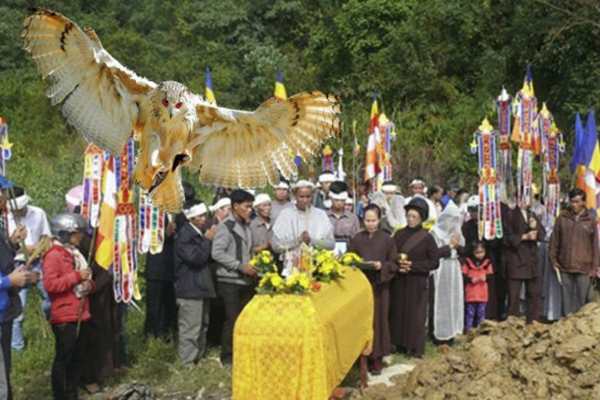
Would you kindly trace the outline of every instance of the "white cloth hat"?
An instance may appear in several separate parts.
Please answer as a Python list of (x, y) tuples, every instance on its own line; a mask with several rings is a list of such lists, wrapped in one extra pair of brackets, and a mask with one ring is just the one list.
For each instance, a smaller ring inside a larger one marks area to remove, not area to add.
[(6, 203), (8, 203), (9, 209), (13, 209), (13, 205), (14, 205), (14, 209), (19, 210), (20, 210), (26, 207), (29, 203), (31, 199), (30, 198), (27, 194), (23, 194), (23, 195), (17, 197), (12, 200), (10, 200)]
[(382, 192), (389, 193), (396, 193), (397, 189), (397, 186), (394, 184), (383, 184), (381, 188)]
[(419, 179), (413, 179), (409, 185), (409, 187), (411, 187), (417, 185), (421, 185), (425, 186), (425, 182), (423, 180)]
[(331, 183), (335, 181), (336, 179), (335, 175), (333, 173), (329, 172), (324, 172), (326, 173), (322, 173), (319, 177), (319, 182), (322, 183)]
[(284, 181), (280, 181), (277, 185), (274, 186), (274, 189), (283, 189), (288, 190), (290, 188), (289, 184)]
[(210, 206), (209, 210), (212, 212), (214, 212), (222, 208), (227, 206), (231, 206), (231, 202), (230, 198), (226, 197), (220, 199), (212, 206)]
[(337, 194), (331, 191), (329, 193), (329, 198), (333, 200), (344, 200), (344, 201), (348, 199), (348, 193), (349, 192), (345, 191), (338, 193)]
[(468, 208), (477, 207), (480, 205), (480, 200), (478, 195), (473, 195), (469, 197), (466, 203), (466, 204)]
[(255, 198), (253, 205), (255, 207), (261, 204), (266, 203), (270, 203), (271, 201), (271, 199), (269, 195), (265, 193), (259, 193)]
[(184, 210), (184, 214), (188, 220), (194, 217), (202, 215), (207, 213), (207, 208), (205, 204), (203, 203), (199, 203), (201, 204), (197, 204), (186, 210)]
[(298, 180), (294, 185), (294, 189), (305, 188), (315, 189), (315, 185), (311, 182), (307, 180)]
[(345, 204), (348, 205), (354, 205), (354, 201), (353, 198), (349, 197), (345, 200)]

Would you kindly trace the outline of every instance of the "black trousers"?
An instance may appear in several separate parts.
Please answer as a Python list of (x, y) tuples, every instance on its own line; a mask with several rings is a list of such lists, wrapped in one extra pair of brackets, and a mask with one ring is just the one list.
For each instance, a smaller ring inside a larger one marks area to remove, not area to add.
[(541, 295), (540, 278), (535, 277), (530, 279), (508, 279), (509, 304), (508, 315), (515, 316), (519, 316), (521, 285), (525, 284), (527, 307), (527, 314), (526, 319), (527, 323), (540, 320), (541, 310)]
[(55, 336), (55, 356), (52, 368), (51, 377), (53, 397), (56, 400), (69, 400), (78, 399), (78, 390), (82, 366), (82, 353), (81, 344), (77, 334), (77, 322), (72, 323), (58, 324), (52, 324), (52, 329)]
[(223, 299), (225, 311), (225, 320), (223, 326), (221, 341), (221, 359), (223, 363), (232, 362), (233, 348), (233, 331), (235, 323), (239, 315), (245, 306), (252, 298), (255, 292), (253, 286), (248, 286), (219, 282), (217, 286), (219, 294)]
[(12, 337), (12, 330), (13, 320), (11, 320), (0, 323), (1, 335), (1, 345), (3, 354), (4, 364), (4, 370), (6, 375), (7, 391), (7, 400), (12, 400), (12, 391), (10, 381), (11, 365), (11, 355), (12, 351), (11, 347)]
[(146, 288), (146, 314), (144, 330), (145, 334), (149, 336), (168, 338), (175, 333), (177, 321), (175, 292), (173, 282), (160, 280), (148, 280)]

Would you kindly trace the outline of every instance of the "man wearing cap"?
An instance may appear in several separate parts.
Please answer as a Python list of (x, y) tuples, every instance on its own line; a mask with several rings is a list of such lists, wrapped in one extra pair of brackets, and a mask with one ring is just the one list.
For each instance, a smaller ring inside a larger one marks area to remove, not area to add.
[(256, 216), (249, 225), (252, 233), (252, 247), (255, 254), (263, 250), (270, 250), (272, 235), (272, 223), (271, 214), (272, 206), (271, 200), (268, 194), (261, 193), (256, 196), (253, 204), (256, 214)]
[[(8, 224), (9, 234), (13, 234), (19, 224), (23, 226), (27, 229), (27, 236), (24, 242), (28, 252), (32, 252), (38, 243), (42, 238), (51, 236), (50, 227), (47, 216), (44, 210), (30, 204), (31, 200), (22, 187), (14, 187), (11, 198), (8, 203), (10, 210), (8, 217)], [(12, 344), (12, 348), (17, 351), (23, 350), (25, 345), (22, 329), (24, 314), (23, 312), (13, 321)], [(40, 280), (37, 285), (42, 295), (42, 309), (47, 316), (50, 306), (50, 302)], [(19, 292), (19, 296), (25, 309), (29, 289), (27, 287)], [(38, 261), (32, 266), (32, 270), (39, 273), (42, 269)]]
[(330, 205), (329, 200), (329, 192), (331, 184), (336, 180), (335, 174), (330, 171), (324, 171), (319, 177), (320, 190), (317, 190), (314, 195), (313, 204), (316, 207), (325, 210), (329, 208), (328, 205)]
[(293, 265), (293, 259), (302, 244), (313, 246), (319, 248), (333, 250), (335, 246), (333, 227), (325, 211), (311, 205), (314, 189), (312, 182), (304, 180), (299, 180), (294, 187), (294, 194), (296, 201), (295, 207), (283, 210), (274, 224), (272, 246), (276, 252), (285, 256), (284, 274), (289, 274)]
[(212, 251), (212, 257), (218, 264), (216, 273), (217, 277), (217, 287), (219, 295), (223, 298), (225, 309), (225, 321), (223, 325), (221, 352), (221, 362), (225, 365), (231, 365), (233, 352), (232, 346), (234, 325), (240, 313), (253, 296), (257, 273), (255, 269), (249, 264), (252, 251), (252, 237), (250, 225), (254, 196), (244, 190), (238, 189), (232, 192), (230, 196), (231, 202), (231, 214), (218, 226), (216, 234), (213, 240)]
[(211, 241), (214, 235), (212, 231), (203, 232), (202, 228), (206, 221), (207, 207), (202, 202), (183, 211), (188, 222), (181, 227), (175, 238), (175, 288), (178, 310), (178, 352), (183, 364), (189, 366), (196, 362), (205, 355), (207, 347), (207, 334), (209, 323), (209, 299), (217, 297), (212, 276), (209, 266), (209, 262), (211, 255)]
[(277, 218), (283, 209), (294, 206), (290, 200), (290, 186), (286, 181), (282, 180), (274, 187), (274, 200), (272, 201), (271, 214), (271, 219), (273, 223)]
[(332, 204), (327, 213), (334, 230), (334, 235), (336, 243), (336, 252), (341, 253), (345, 253), (347, 245), (350, 240), (360, 229), (360, 224), (356, 215), (345, 210), (345, 204), (348, 197), (347, 186), (344, 182), (336, 181), (331, 186), (329, 194)]

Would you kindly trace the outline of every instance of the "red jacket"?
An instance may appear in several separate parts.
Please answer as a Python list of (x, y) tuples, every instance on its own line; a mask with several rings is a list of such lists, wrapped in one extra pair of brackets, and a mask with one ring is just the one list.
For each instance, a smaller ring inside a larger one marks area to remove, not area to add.
[[(51, 301), (50, 319), (50, 323), (55, 324), (59, 324), (71, 322), (77, 322), (80, 300), (75, 294), (73, 290), (76, 285), (81, 282), (80, 274), (75, 270), (74, 259), (70, 252), (62, 246), (54, 245), (45, 255), (43, 259), (43, 283)], [(80, 320), (85, 321), (90, 319), (89, 304), (89, 300), (85, 296)]]
[[(466, 258), (466, 261), (462, 267), (463, 274), (466, 278), (465, 291), (465, 300), (467, 303), (478, 302), (488, 302), (488, 294), (487, 275), (493, 274), (493, 268), (490, 260), (486, 259), (478, 265), (470, 258)], [(472, 281), (476, 279), (476, 283)]]

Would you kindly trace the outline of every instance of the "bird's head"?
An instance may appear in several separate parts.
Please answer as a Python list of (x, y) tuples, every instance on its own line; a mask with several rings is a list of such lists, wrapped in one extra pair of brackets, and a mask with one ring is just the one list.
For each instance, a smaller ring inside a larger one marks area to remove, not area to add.
[(163, 123), (168, 123), (173, 120), (180, 120), (186, 116), (191, 98), (191, 94), (185, 85), (174, 81), (164, 81), (158, 87), (154, 98), (155, 100), (155, 106), (158, 112), (160, 119)]

